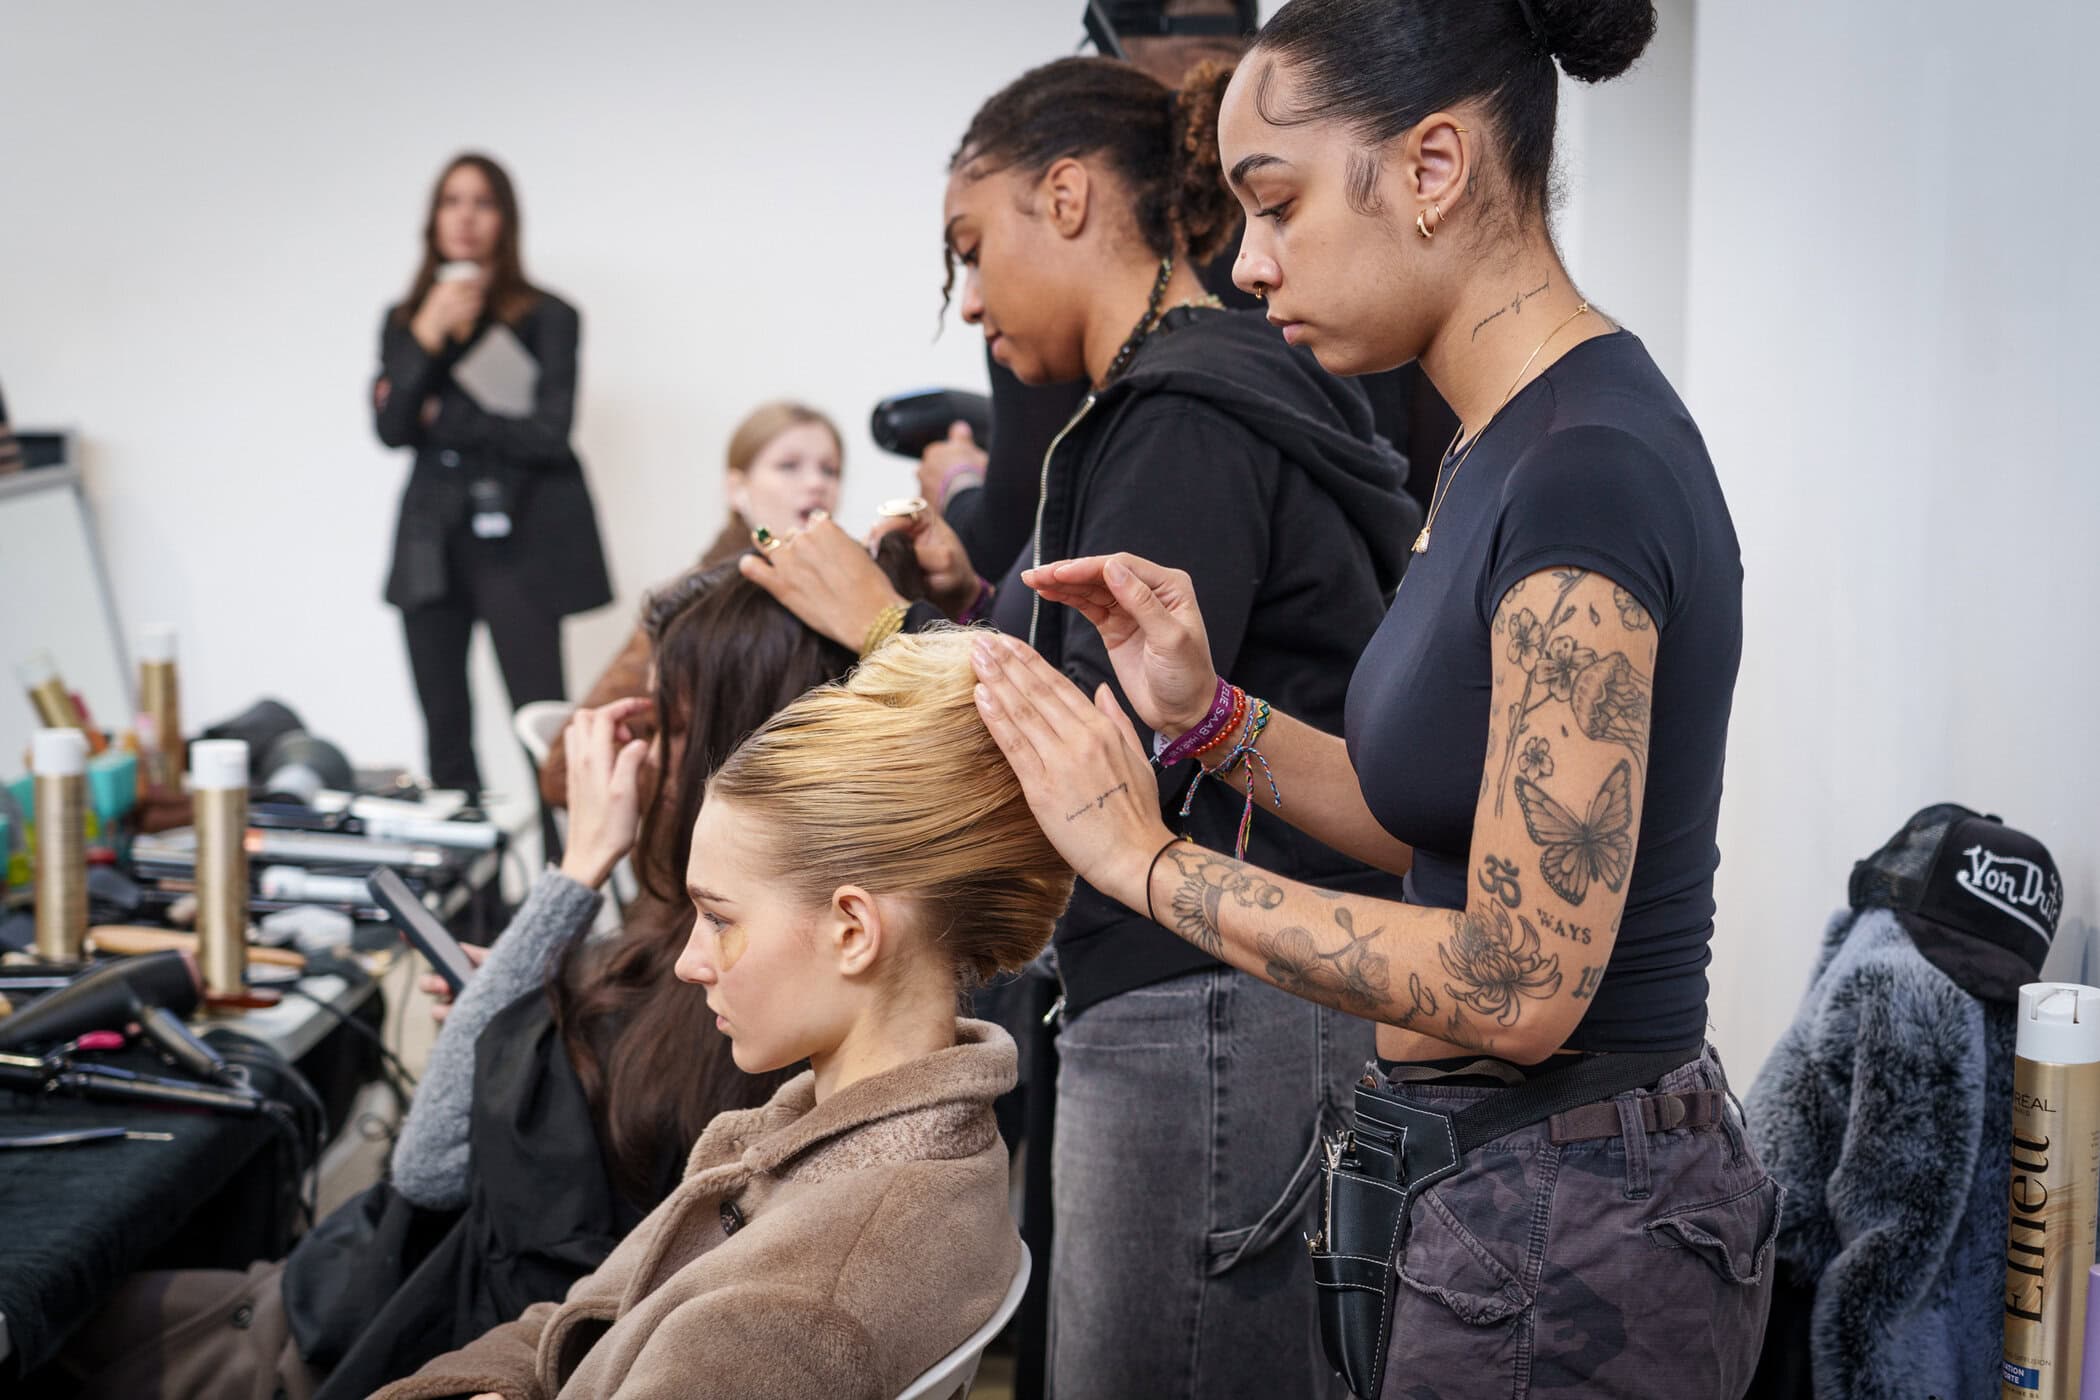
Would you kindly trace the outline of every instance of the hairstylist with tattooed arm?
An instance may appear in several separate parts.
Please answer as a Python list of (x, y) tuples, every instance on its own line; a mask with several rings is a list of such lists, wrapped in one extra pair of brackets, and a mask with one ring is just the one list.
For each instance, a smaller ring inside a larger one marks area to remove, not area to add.
[(1329, 1146), (1326, 1222), (1311, 1242), (1327, 1350), (1359, 1394), (1521, 1397), (1553, 1390), (1626, 1396), (1738, 1396), (1750, 1380), (1768, 1306), (1778, 1191), (1754, 1156), (1703, 1035), (1722, 762), (1741, 637), (1739, 553), (1725, 501), (1695, 425), (1638, 340), (1587, 306), (1560, 263), (1544, 218), (1558, 62), (1590, 81), (1622, 72), (1653, 32), (1647, 1), (1294, 0), (1263, 31), (1224, 98), (1221, 161), (1250, 216), (1236, 274), (1285, 333), (1336, 373), (1365, 373), (1415, 358), (1463, 420), (1405, 582), (1354, 673), (1339, 739), (1219, 680), (1189, 577), (1132, 555), (1080, 558), (1028, 571), (1026, 584), (1095, 624), (1131, 708), (1155, 730), (1162, 765), (1193, 761), (1244, 792), (1258, 822), (1284, 820), (1331, 847), (1407, 874), (1406, 902), (1327, 892), (1173, 838), (1149, 798), (1148, 762), (1124, 714), (1002, 638), (979, 644), (980, 706), (1051, 838), (1085, 881), (1231, 964), (1297, 995), (1379, 1020), (1380, 1061), (1358, 1092), (1355, 1132)]

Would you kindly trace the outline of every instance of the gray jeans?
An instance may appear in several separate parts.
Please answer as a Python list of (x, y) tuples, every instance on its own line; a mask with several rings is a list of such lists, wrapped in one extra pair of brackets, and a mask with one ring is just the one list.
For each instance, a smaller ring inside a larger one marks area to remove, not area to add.
[(1060, 1064), (1052, 1171), (1055, 1226), (1051, 1279), (1050, 1372), (1054, 1400), (1163, 1400), (1341, 1396), (1345, 1393), (1319, 1346), (1306, 1233), (1310, 1228), (1320, 1135), (1341, 1123), (1354, 1077), (1373, 1050), (1371, 1024), (1284, 994), (1247, 974), (1217, 969), (1117, 995), (1072, 1019), (1059, 1037)]

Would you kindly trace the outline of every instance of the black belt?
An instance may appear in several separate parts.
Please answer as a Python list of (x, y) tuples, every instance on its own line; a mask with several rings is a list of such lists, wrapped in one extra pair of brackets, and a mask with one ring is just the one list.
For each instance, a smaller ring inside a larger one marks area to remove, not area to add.
[[(1454, 1113), (1428, 1107), (1364, 1083), (1355, 1090), (1355, 1126), (1325, 1142), (1324, 1213), (1320, 1231), (1310, 1239), (1323, 1345), (1331, 1361), (1357, 1396), (1370, 1400), (1378, 1394), (1386, 1357), (1394, 1260), (1414, 1193), (1457, 1172), (1466, 1153), (1486, 1143), (1551, 1118), (1569, 1133), (1561, 1141), (1590, 1137), (1595, 1126), (1583, 1110), (1647, 1085), (1698, 1057), (1701, 1047), (1668, 1052), (1598, 1055), (1533, 1078)], [(1642, 1110), (1644, 1127), (1653, 1115), (1658, 1125), (1683, 1113), (1671, 1126), (1691, 1126), (1691, 1095), (1673, 1095), (1671, 1109)], [(1720, 1108), (1701, 1102), (1701, 1114), (1716, 1122)], [(1614, 1136), (1618, 1130), (1617, 1109), (1611, 1109)]]

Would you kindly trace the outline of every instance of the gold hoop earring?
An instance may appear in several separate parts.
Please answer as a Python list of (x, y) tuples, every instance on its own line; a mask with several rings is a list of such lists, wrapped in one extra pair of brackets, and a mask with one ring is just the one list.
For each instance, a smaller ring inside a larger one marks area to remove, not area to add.
[(1425, 240), (1433, 239), (1433, 233), (1426, 223), (1426, 211), (1418, 212), (1415, 223), (1420, 236)]

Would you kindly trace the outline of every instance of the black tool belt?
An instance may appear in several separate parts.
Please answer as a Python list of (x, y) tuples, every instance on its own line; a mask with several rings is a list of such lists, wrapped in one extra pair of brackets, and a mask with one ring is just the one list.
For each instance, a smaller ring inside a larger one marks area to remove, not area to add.
[(1414, 1194), (1457, 1172), (1466, 1153), (1485, 1143), (1561, 1114), (1648, 1085), (1697, 1057), (1701, 1049), (1593, 1056), (1545, 1073), (1459, 1111), (1445, 1113), (1385, 1091), (1373, 1072), (1355, 1089), (1355, 1126), (1326, 1140), (1323, 1169), (1324, 1207), (1320, 1231), (1309, 1239), (1324, 1349), (1355, 1395), (1365, 1400), (1377, 1397), (1386, 1360), (1396, 1258)]

